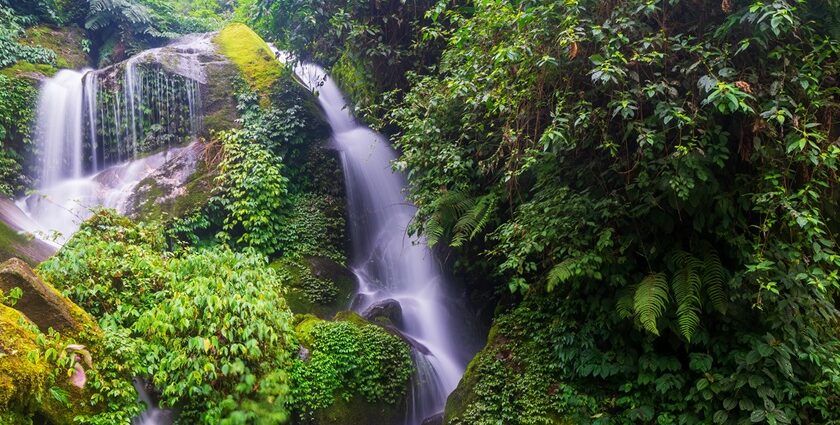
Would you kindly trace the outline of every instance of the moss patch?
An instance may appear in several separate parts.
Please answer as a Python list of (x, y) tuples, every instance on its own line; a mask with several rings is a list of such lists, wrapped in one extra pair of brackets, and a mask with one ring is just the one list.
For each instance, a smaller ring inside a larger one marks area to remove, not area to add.
[(81, 69), (89, 65), (89, 57), (82, 49), (82, 42), (85, 38), (84, 31), (77, 27), (68, 27), (54, 28), (43, 25), (39, 25), (27, 29), (24, 35), (19, 41), (21, 44), (33, 46), (41, 46), (52, 50), (56, 53), (57, 57), (56, 63), (59, 68)]
[(324, 319), (330, 319), (337, 313), (348, 308), (355, 290), (356, 284), (351, 272), (339, 264), (325, 257), (312, 257), (304, 259), (298, 258), (294, 259), (282, 258), (273, 262), (270, 266), (280, 273), (287, 285), (288, 290), (285, 297), (291, 310), (297, 314), (312, 314)]
[(203, 119), (203, 131), (207, 137), (214, 132), (240, 127), (237, 121), (239, 115), (236, 107), (237, 103), (232, 88), (242, 81), (238, 68), (230, 62), (207, 64), (207, 84), (202, 93), (202, 101), (205, 115)]
[(252, 89), (261, 94), (263, 100), (267, 103), (269, 90), (274, 83), (283, 75), (283, 67), (277, 60), (269, 47), (264, 40), (246, 25), (239, 23), (235, 23), (225, 27), (214, 39), (214, 43), (220, 48), (221, 53), (235, 63)]
[(28, 354), (36, 350), (37, 329), (21, 314), (15, 310), (0, 304), (0, 351), (0, 411), (7, 409), (25, 411), (29, 408), (34, 395), (44, 392), (49, 370), (46, 361), (40, 358), (34, 361), (29, 358)]
[(383, 329), (366, 321), (353, 312), (343, 312), (336, 315), (335, 321), (322, 320), (312, 315), (296, 316), (295, 336), (306, 350), (301, 350), (301, 358), (295, 361), (292, 372), (294, 406), (298, 424), (327, 425), (342, 425), (396, 423), (405, 414), (405, 395), (413, 367), (408, 346), (405, 341)]
[(37, 80), (43, 77), (52, 77), (59, 69), (51, 65), (43, 64), (35, 64), (24, 61), (23, 62), (19, 62), (10, 67), (0, 70), (0, 74), (13, 78), (19, 77)]

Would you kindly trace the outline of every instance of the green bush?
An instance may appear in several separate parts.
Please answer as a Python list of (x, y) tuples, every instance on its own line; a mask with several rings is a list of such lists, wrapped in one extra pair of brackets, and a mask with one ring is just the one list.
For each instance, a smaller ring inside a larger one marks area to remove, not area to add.
[[(403, 153), (396, 165), (408, 174), (412, 199), (419, 208), (416, 226), (433, 243), (446, 243), (458, 251), (459, 263), (496, 278), (497, 284), (519, 296), (546, 301), (543, 323), (585, 328), (596, 322), (602, 329), (523, 334), (519, 345), (535, 340), (553, 349), (533, 352), (529, 363), (553, 365), (562, 385), (602, 391), (591, 421), (606, 423), (830, 423), (839, 421), (840, 377), (837, 348), (840, 255), (838, 251), (838, 169), (840, 161), (836, 124), (840, 49), (835, 2), (688, 2), (504, 1), (481, 0), (466, 8), (442, 4), (428, 12), (433, 24), (423, 34), (446, 45), (435, 68), (416, 68), (409, 92), (393, 94), (389, 118), (399, 131), (396, 143)], [(496, 396), (522, 392), (522, 384), (507, 379), (475, 400), (465, 423), (489, 423), (517, 405)], [(558, 413), (574, 413), (575, 394), (547, 400)], [(530, 418), (503, 415), (513, 423), (529, 423)]]
[(407, 344), (398, 337), (356, 316), (346, 321), (327, 322), (307, 317), (298, 327), (298, 336), (309, 351), (308, 359), (295, 361), (292, 368), (292, 398), (296, 410), (304, 420), (311, 419), (317, 410), (327, 408), (339, 399), (347, 401), (357, 395), (372, 403), (380, 402), (395, 404), (403, 399), (413, 367)]
[(252, 140), (245, 139), (240, 132), (234, 130), (218, 133), (216, 136), (223, 144), (224, 155), (217, 180), (224, 191), (221, 201), (226, 213), (223, 229), (229, 233), (237, 245), (252, 247), (266, 254), (273, 254), (280, 247), (279, 238), (284, 230), (283, 225), (288, 206), (287, 178), (282, 175), (283, 164), (269, 152), (269, 150)]
[(268, 266), (264, 257), (251, 252), (235, 253), (224, 247), (180, 251), (180, 257), (166, 251), (160, 224), (137, 224), (106, 209), (95, 213), (55, 256), (40, 266), (38, 272), (99, 319), (104, 331), (103, 357), (97, 360), (98, 369), (91, 374), (92, 405), (103, 407), (91, 413), (80, 412), (80, 422), (97, 424), (116, 423), (137, 413), (136, 400), (130, 382), (132, 376), (148, 376), (159, 391), (163, 405), (178, 407), (185, 421), (210, 424), (281, 423), (287, 419), (289, 354), (293, 335), (280, 277)]
[(153, 382), (160, 392), (164, 405), (180, 407), (183, 420), (193, 423), (219, 424), (282, 423), (287, 419), (288, 366), (291, 334), (291, 315), (282, 296), (281, 282), (260, 256), (232, 252), (225, 249), (212, 249), (198, 252), (172, 262), (167, 271), (171, 295), (144, 313), (133, 328), (146, 340), (145, 360)]
[(167, 286), (164, 270), (167, 263), (167, 256), (164, 251), (165, 244), (161, 227), (155, 223), (145, 224), (134, 224), (130, 219), (118, 215), (110, 210), (98, 210), (87, 220), (59, 252), (38, 267), (39, 274), (89, 313), (99, 318), (108, 317), (123, 326), (130, 326), (141, 312), (156, 304)]

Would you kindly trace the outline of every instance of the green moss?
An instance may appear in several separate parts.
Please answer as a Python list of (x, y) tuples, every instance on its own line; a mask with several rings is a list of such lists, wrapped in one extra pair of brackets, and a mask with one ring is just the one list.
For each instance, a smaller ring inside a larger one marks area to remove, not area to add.
[(312, 333), (314, 326), (325, 321), (313, 315), (309, 314), (295, 316), (297, 322), (295, 326), (295, 333), (301, 345), (311, 349), (313, 340)]
[(573, 383), (562, 381), (563, 370), (558, 361), (553, 360), (554, 348), (548, 335), (558, 330), (567, 330), (562, 324), (542, 315), (537, 306), (525, 303), (510, 311), (501, 313), (490, 330), (487, 344), (471, 361), (458, 386), (447, 400), (444, 415), (444, 425), (488, 425), (502, 423), (513, 425), (559, 425), (588, 422), (591, 417), (603, 413), (601, 404), (610, 398), (599, 387), (580, 388)]
[(27, 29), (24, 36), (19, 42), (26, 45), (39, 46), (53, 50), (57, 54), (56, 63), (59, 69), (63, 68), (80, 69), (89, 65), (89, 57), (82, 49), (82, 41), (85, 37), (83, 30), (77, 27), (66, 27), (54, 28), (43, 25), (39, 25)]
[(252, 30), (247, 26), (240, 23), (235, 23), (225, 27), (214, 39), (222, 54), (229, 58), (240, 70), (252, 89), (261, 94), (263, 102), (267, 105), (270, 88), (283, 74), (283, 67), (276, 59), (268, 45)]
[(322, 320), (312, 315), (298, 316), (295, 331), (297, 339), (307, 350), (307, 354), (293, 363), (292, 374), (294, 407), (300, 424), (337, 425), (384, 423), (393, 423), (404, 415), (404, 398), (413, 368), (407, 342), (377, 326), (367, 322), (355, 313), (344, 312), (337, 315), (335, 321)]
[(26, 77), (33, 78), (39, 76), (52, 77), (59, 69), (51, 65), (43, 64), (35, 64), (24, 61), (23, 62), (19, 62), (10, 67), (0, 70), (0, 74), (10, 77)]
[(288, 289), (285, 297), (291, 310), (297, 314), (313, 314), (324, 319), (332, 318), (336, 313), (349, 307), (356, 286), (351, 273), (342, 266), (324, 257), (298, 258), (284, 258), (275, 261), (270, 265), (283, 277)]
[(370, 424), (386, 424), (399, 423), (405, 414), (403, 403), (388, 404), (384, 403), (372, 403), (359, 396), (354, 396), (350, 400), (336, 399), (334, 403), (328, 407), (315, 412), (313, 419), (311, 423), (319, 425), (347, 425)]
[(37, 350), (36, 340), (37, 336), (37, 328), (16, 310), (0, 304), (0, 371), (0, 411), (8, 409), (25, 411), (31, 407), (32, 396), (40, 394), (44, 391), (49, 373), (49, 369), (46, 361), (40, 358), (34, 361), (29, 358), (28, 354)]

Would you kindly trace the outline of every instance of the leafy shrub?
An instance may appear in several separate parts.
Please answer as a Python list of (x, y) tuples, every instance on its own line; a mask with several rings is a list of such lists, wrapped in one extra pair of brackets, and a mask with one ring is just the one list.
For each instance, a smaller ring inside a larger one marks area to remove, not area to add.
[(54, 65), (56, 60), (56, 54), (51, 50), (36, 46), (31, 46), (20, 44), (17, 40), (23, 32), (23, 28), (33, 22), (32, 17), (26, 17), (18, 16), (13, 9), (0, 4), (0, 69), (14, 64), (19, 61), (25, 61), (33, 63)]
[(280, 246), (279, 238), (283, 231), (283, 224), (288, 203), (287, 194), (287, 179), (281, 174), (282, 164), (265, 147), (246, 139), (236, 130), (218, 133), (216, 137), (223, 143), (224, 155), (217, 180), (224, 191), (221, 201), (227, 213), (223, 229), (232, 235), (236, 244), (252, 247), (266, 254), (273, 254)]
[(159, 223), (137, 224), (106, 209), (95, 213), (55, 256), (39, 267), (39, 273), (99, 319), (104, 331), (103, 355), (91, 373), (92, 404), (103, 408), (92, 413), (80, 412), (82, 420), (97, 424), (120, 422), (137, 413), (136, 398), (129, 379), (148, 374), (167, 406), (177, 405), (184, 419), (192, 423), (216, 423), (245, 424), (258, 419), (264, 423), (282, 423), (287, 417), (288, 374), (291, 331), (291, 314), (284, 299), (280, 278), (261, 256), (254, 253), (235, 253), (226, 248), (183, 250), (178, 258), (167, 252)]
[(172, 262), (166, 272), (172, 295), (145, 312), (133, 327), (147, 342), (145, 360), (154, 383), (160, 392), (165, 405), (182, 407), (182, 419), (194, 423), (215, 423), (244, 424), (256, 421), (267, 424), (284, 422), (287, 417), (286, 407), (288, 388), (287, 366), (291, 331), (291, 314), (286, 306), (280, 281), (259, 255), (235, 253), (222, 248), (197, 252)]
[(345, 232), (345, 224), (342, 201), (333, 197), (308, 193), (293, 195), (290, 201), (291, 211), (283, 225), (283, 231), (278, 237), (278, 242), (285, 257), (300, 258), (306, 256), (323, 256), (328, 257), (339, 263), (344, 263), (346, 259), (344, 254)]
[(166, 287), (164, 269), (167, 259), (164, 250), (164, 239), (161, 227), (156, 224), (138, 224), (109, 210), (98, 210), (81, 227), (57, 254), (40, 265), (38, 269), (39, 274), (94, 317), (110, 317), (122, 326), (130, 326), (140, 313), (158, 302), (160, 294)]
[(292, 396), (296, 410), (306, 419), (316, 411), (332, 405), (336, 399), (350, 400), (355, 394), (372, 403), (379, 402), (394, 404), (403, 399), (409, 378), (413, 369), (407, 343), (379, 327), (365, 322), (359, 317), (355, 320), (330, 322), (309, 318), (298, 326), (298, 334), (310, 351), (308, 360), (296, 360), (292, 369)]

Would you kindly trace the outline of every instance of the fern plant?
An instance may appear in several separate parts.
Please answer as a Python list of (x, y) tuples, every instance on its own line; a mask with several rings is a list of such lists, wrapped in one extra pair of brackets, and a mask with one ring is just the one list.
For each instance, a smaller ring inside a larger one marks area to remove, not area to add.
[(700, 318), (704, 300), (708, 302), (713, 308), (722, 314), (726, 313), (727, 299), (723, 288), (727, 274), (716, 251), (705, 246), (700, 257), (682, 250), (673, 251), (667, 258), (668, 267), (672, 270), (670, 284), (666, 273), (660, 272), (650, 274), (620, 297), (617, 306), (618, 313), (625, 318), (635, 317), (644, 329), (656, 335), (660, 335), (658, 322), (671, 306), (675, 307), (676, 324), (681, 335), (690, 342), (700, 325)]
[(493, 193), (477, 197), (470, 197), (467, 193), (459, 191), (448, 191), (438, 198), (432, 206), (434, 212), (425, 223), (425, 232), (428, 244), (433, 246), (448, 237), (450, 246), (459, 247), (478, 236), (487, 226), (497, 210), (499, 196)]

